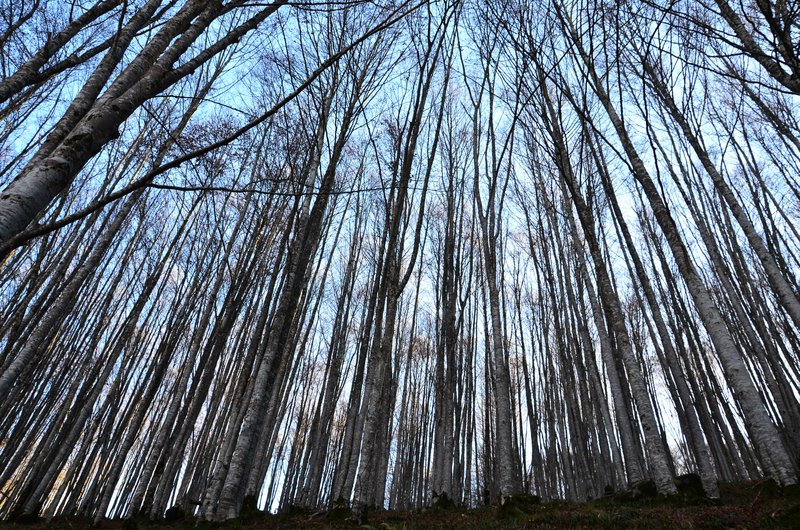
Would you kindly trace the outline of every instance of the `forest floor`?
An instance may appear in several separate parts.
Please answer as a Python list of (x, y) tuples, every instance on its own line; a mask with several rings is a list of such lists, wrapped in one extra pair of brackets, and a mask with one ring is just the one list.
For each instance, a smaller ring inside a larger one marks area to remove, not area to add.
[(468, 529), (527, 529), (593, 528), (686, 529), (722, 529), (739, 528), (800, 529), (800, 487), (781, 488), (768, 481), (734, 485), (721, 485), (721, 499), (708, 500), (686, 492), (671, 498), (623, 493), (584, 503), (540, 502), (534, 497), (524, 496), (513, 499), (503, 507), (491, 506), (469, 509), (435, 507), (413, 512), (370, 511), (362, 521), (355, 521), (349, 509), (343, 508), (314, 513), (298, 510), (276, 515), (253, 511), (239, 519), (221, 523), (211, 523), (188, 520), (175, 520), (170, 522), (126, 521), (104, 521), (92, 526), (87, 521), (73, 518), (59, 518), (47, 523), (41, 520), (24, 523), (0, 523), (0, 528), (17, 530), (72, 529), (87, 528), (133, 530), (197, 529), (202, 530), (229, 529), (336, 529), (395, 530), (463, 528)]

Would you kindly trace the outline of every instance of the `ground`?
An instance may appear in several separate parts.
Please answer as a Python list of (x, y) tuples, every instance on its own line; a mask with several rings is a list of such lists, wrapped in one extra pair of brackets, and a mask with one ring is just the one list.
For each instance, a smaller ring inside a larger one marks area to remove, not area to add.
[[(721, 486), (721, 499), (710, 500), (685, 492), (674, 498), (663, 498), (624, 493), (585, 503), (540, 502), (533, 496), (523, 496), (513, 499), (503, 507), (489, 506), (469, 510), (456, 508), (433, 508), (411, 512), (370, 511), (361, 522), (353, 520), (350, 510), (344, 509), (313, 513), (299, 510), (277, 515), (252, 512), (240, 519), (221, 524), (199, 522), (185, 519), (170, 522), (122, 521), (103, 521), (93, 527), (133, 530), (196, 529), (200, 530), (233, 529), (338, 529), (359, 528), (365, 530), (462, 529), (558, 529), (562, 528), (589, 529), (599, 528), (680, 529), (718, 529), (743, 528), (800, 529), (800, 487), (781, 488), (768, 481)], [(30, 520), (27, 524), (0, 522), (0, 528), (20, 530), (75, 528), (90, 528), (88, 521), (72, 518), (60, 518), (49, 522)]]

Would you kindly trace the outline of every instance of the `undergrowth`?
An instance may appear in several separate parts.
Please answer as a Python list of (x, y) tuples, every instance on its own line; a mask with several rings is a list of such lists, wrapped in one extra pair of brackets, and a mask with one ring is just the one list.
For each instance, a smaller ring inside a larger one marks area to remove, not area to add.
[(800, 486), (782, 488), (769, 480), (751, 483), (720, 486), (720, 499), (707, 499), (690, 490), (668, 498), (650, 493), (635, 495), (636, 489), (583, 503), (543, 502), (533, 495), (522, 495), (510, 498), (503, 505), (464, 509), (446, 502), (423, 510), (403, 512), (376, 510), (360, 511), (357, 517), (349, 508), (339, 505), (332, 510), (315, 512), (301, 509), (292, 509), (278, 515), (261, 512), (249, 505), (241, 518), (221, 523), (199, 521), (176, 511), (171, 512), (169, 521), (150, 521), (135, 519), (114, 521), (106, 520), (95, 524), (78, 518), (61, 517), (48, 522), (41, 520), (29, 520), (25, 522), (0, 522), (0, 527), (15, 530), (101, 528), (129, 530), (189, 529), (204, 530), (235, 529), (326, 529), (400, 530), (461, 528), (478, 530), (587, 528), (596, 529), (638, 528), (650, 530), (659, 529), (714, 529), (747, 528), (785, 529), (800, 528)]

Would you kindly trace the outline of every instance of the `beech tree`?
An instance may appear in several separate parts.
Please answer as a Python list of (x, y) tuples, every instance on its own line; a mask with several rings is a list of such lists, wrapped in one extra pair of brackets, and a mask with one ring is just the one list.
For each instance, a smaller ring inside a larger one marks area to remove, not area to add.
[(709, 498), (719, 497), (720, 483), (769, 478), (784, 486), (797, 483), (800, 430), (800, 269), (797, 13), (787, 2), (649, 2), (431, 0), (423, 2), (76, 1), (70, 2), (0, 2), (0, 419), (0, 517), (7, 520), (80, 516), (95, 520), (188, 515), (219, 522), (265, 510), (350, 510), (357, 521), (371, 510), (510, 502), (518, 494), (585, 502), (617, 490), (653, 488), (665, 497), (698, 480)]

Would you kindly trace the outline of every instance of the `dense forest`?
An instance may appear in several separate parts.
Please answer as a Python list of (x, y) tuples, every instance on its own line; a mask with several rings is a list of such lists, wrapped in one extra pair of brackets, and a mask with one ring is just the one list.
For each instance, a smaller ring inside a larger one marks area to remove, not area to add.
[(173, 506), (208, 521), (236, 518), (244, 505), (275, 512), (289, 507), (411, 510), (445, 501), (468, 507), (528, 495), (582, 502), (650, 481), (663, 496), (675, 494), (677, 477), (696, 473), (708, 498), (719, 497), (719, 484), (767, 478), (785, 486), (798, 483), (800, 455), (800, 4), (785, 0), (0, 0), (0, 520), (32, 515), (159, 519)]

